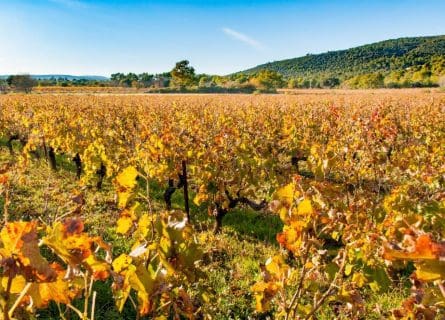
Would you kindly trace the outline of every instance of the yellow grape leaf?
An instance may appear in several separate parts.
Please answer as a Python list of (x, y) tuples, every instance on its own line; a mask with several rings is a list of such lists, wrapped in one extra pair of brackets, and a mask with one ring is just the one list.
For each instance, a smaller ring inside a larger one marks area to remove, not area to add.
[(276, 191), (275, 196), (275, 197), (286, 205), (289, 206), (291, 205), (294, 199), (294, 197), (298, 197), (299, 193), (295, 188), (295, 183), (291, 183), (281, 188)]
[(129, 276), (129, 281), (131, 288), (139, 292), (144, 292), (146, 295), (146, 292), (144, 284), (141, 280), (136, 273), (136, 272), (138, 268), (135, 268), (134, 272), (132, 272), (130, 278)]
[(267, 300), (265, 298), (264, 290), (260, 291), (259, 288), (260, 290), (259, 286), (255, 287), (255, 284), (253, 288), (252, 286), (252, 291), (256, 292), (255, 293), (255, 307), (256, 311), (262, 313), (268, 311), (268, 310), (270, 307), (270, 302)]
[(283, 256), (277, 255), (271, 258), (270, 258), (266, 261), (265, 266), (266, 270), (272, 275), (278, 279), (279, 279), (286, 275), (289, 268), (282, 257)]
[(141, 211), (140, 210), (140, 205), (137, 201), (130, 209), (126, 209), (121, 212), (120, 217), (117, 222), (116, 232), (122, 234), (127, 234), (130, 229), (133, 225), (133, 224), (137, 219), (136, 211), (137, 212)]
[[(42, 238), (42, 243), (46, 245), (54, 251), (59, 257), (73, 268), (77, 268), (81, 265), (91, 270), (94, 276), (100, 279), (106, 278), (108, 274), (105, 270), (111, 258), (111, 247), (99, 237), (90, 237), (87, 233), (83, 232), (84, 225), (80, 219), (68, 219), (64, 222), (57, 222), (51, 227), (47, 227), (47, 232), (46, 236)], [(106, 254), (105, 260), (100, 259), (96, 256), (97, 248), (103, 249)]]
[(367, 279), (366, 278), (363, 274), (359, 272), (355, 272), (352, 277), (352, 281), (360, 288), (363, 287), (366, 282)]
[(333, 231), (331, 235), (332, 239), (333, 239), (337, 241), (338, 241), (340, 237), (340, 235), (338, 231)]
[[(57, 276), (49, 282), (32, 282), (25, 296), (32, 298), (32, 305), (37, 308), (42, 308), (47, 307), (50, 301), (66, 304), (70, 303), (72, 299), (76, 297), (80, 290), (83, 284), (82, 280), (78, 283), (65, 281), (63, 278), (66, 272), (58, 263), (54, 263), (49, 266)], [(20, 294), (24, 289), (27, 282), (23, 276), (19, 275), (13, 278), (10, 291), (11, 294)], [(6, 289), (8, 281), (8, 277), (3, 277), (1, 280), (1, 284), (4, 290)]]
[(36, 227), (36, 222), (27, 222), (19, 221), (6, 224), (2, 229), (0, 233), (0, 237), (4, 248), (2, 248), (0, 254), (5, 258), (13, 254), (15, 255), (19, 255), (23, 246), (24, 242), (22, 237), (30, 234), (34, 232)]
[(149, 313), (152, 309), (152, 304), (148, 294), (144, 291), (138, 291), (138, 296), (137, 294), (138, 300), (138, 308), (139, 314), (143, 316)]
[(132, 234), (132, 237), (140, 241), (146, 238), (148, 234), (151, 230), (151, 222), (152, 220), (149, 215), (149, 214), (144, 213), (146, 214), (141, 215), (137, 223), (137, 227), (136, 231)]
[(140, 264), (136, 266), (132, 264), (133, 260), (130, 256), (123, 254), (115, 259), (112, 264), (116, 275), (114, 276), (115, 280), (113, 287), (117, 308), (121, 311), (130, 293), (131, 289), (135, 290), (137, 292), (138, 302), (138, 310), (141, 315), (146, 315), (151, 311), (152, 307), (150, 296), (154, 287), (154, 279), (151, 278), (149, 273), (146, 268), (144, 263)]
[(65, 223), (57, 222), (52, 226), (47, 228), (47, 235), (43, 237), (42, 242), (56, 252), (56, 254), (68, 264), (73, 265), (78, 265), (92, 253), (91, 250), (92, 240), (87, 234), (83, 233), (83, 223), (75, 219), (71, 219)]
[(120, 234), (127, 234), (133, 224), (133, 220), (131, 216), (125, 215), (123, 216), (121, 216), (117, 221), (117, 223), (116, 232)]
[(138, 174), (138, 171), (132, 166), (128, 166), (130, 167), (125, 168), (116, 178), (117, 183), (121, 186), (125, 188), (130, 189), (134, 188), (136, 184), (136, 178)]
[(310, 216), (314, 213), (313, 208), (311, 202), (309, 199), (305, 199), (299, 203), (297, 209), (299, 215), (306, 216)]
[(22, 274), (29, 279), (33, 279), (37, 281), (52, 281), (56, 276), (54, 272), (49, 266), (47, 260), (42, 257), (40, 253), (36, 222), (26, 222), (20, 221), (6, 224), (0, 232), (0, 236), (3, 246), (0, 250), (0, 256), (4, 259), (11, 257), (19, 262), (20, 268), (18, 272)]
[(98, 259), (93, 255), (91, 255), (84, 261), (87, 267), (91, 270), (93, 278), (96, 280), (104, 280), (108, 278), (109, 274), (110, 268), (109, 264), (102, 260)]
[(251, 291), (253, 291), (255, 296), (256, 304), (256, 311), (261, 312), (265, 312), (269, 310), (271, 306), (270, 303), (278, 291), (280, 287), (278, 286), (276, 282), (267, 282), (261, 281), (256, 283), (251, 287)]
[(132, 192), (130, 191), (124, 190), (126, 191), (118, 191), (118, 207), (121, 209), (125, 208), (132, 194)]
[[(10, 291), (11, 294), (17, 294), (21, 293), (24, 288), (26, 284), (26, 280), (23, 276), (19, 275), (15, 277), (12, 280)], [(6, 291), (9, 278), (10, 277), (5, 276), (1, 278), (1, 283), (3, 290), (3, 292)]]
[(136, 276), (138, 280), (137, 281), (144, 287), (134, 286), (133, 288), (138, 291), (147, 293), (146, 294), (148, 299), (149, 295), (153, 293), (155, 282), (155, 276), (154, 272), (150, 273), (146, 267), (145, 264), (138, 264), (136, 268), (135, 275)]
[(135, 271), (135, 267), (131, 264), (132, 262), (132, 258), (125, 254), (121, 254), (119, 257), (114, 260), (112, 264), (113, 270), (116, 274), (113, 276), (114, 280), (112, 288), (113, 288), (113, 293), (117, 309), (121, 312), (130, 293), (131, 289), (129, 279)]
[(415, 264), (416, 269), (415, 273), (418, 279), (424, 281), (428, 282), (438, 280), (445, 280), (445, 262), (441, 261), (436, 261), (423, 261)]
[(80, 292), (83, 285), (83, 281), (73, 281), (69, 282), (64, 280), (64, 274), (67, 272), (58, 264), (54, 262), (51, 266), (57, 274), (57, 280), (52, 282), (38, 283), (33, 283), (29, 289), (28, 294), (32, 299), (33, 306), (38, 308), (42, 308), (47, 307), (50, 301), (53, 301), (58, 303), (67, 304), (71, 302)]
[(136, 180), (138, 174), (137, 170), (132, 165), (126, 168), (116, 177), (115, 182), (117, 186), (118, 202), (118, 207), (122, 209), (125, 208), (132, 194), (132, 192), (137, 183)]
[(128, 267), (132, 262), (132, 258), (129, 256), (125, 254), (121, 254), (120, 256), (115, 259), (112, 263), (113, 270), (116, 272), (120, 272)]
[(353, 267), (354, 266), (350, 264), (346, 264), (344, 272), (345, 275), (348, 276), (351, 274)]

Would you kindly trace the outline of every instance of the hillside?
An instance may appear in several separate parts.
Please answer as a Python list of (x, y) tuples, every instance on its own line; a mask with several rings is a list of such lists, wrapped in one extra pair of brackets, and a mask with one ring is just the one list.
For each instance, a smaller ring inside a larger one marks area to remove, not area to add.
[(373, 73), (377, 73), (388, 74), (392, 71), (405, 71), (409, 68), (420, 69), (424, 66), (434, 74), (442, 74), (445, 69), (445, 35), (439, 36), (402, 38), (374, 43), (349, 49), (318, 54), (309, 54), (302, 57), (266, 63), (241, 72), (251, 74), (265, 69), (277, 71), (287, 78), (308, 77), (336, 77), (341, 80), (345, 80), (358, 75)]

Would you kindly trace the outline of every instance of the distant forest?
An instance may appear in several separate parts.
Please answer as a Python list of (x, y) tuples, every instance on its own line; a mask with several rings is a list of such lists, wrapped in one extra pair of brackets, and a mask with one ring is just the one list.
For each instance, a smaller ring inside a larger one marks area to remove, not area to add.
[(287, 80), (288, 86), (297, 88), (322, 87), (370, 88), (387, 87), (428, 87), (443, 84), (445, 73), (445, 36), (436, 36), (432, 37), (418, 37), (389, 40), (345, 50), (329, 52), (321, 54), (309, 54), (303, 57), (267, 63), (239, 73), (251, 75), (263, 70), (272, 70), (278, 72)]

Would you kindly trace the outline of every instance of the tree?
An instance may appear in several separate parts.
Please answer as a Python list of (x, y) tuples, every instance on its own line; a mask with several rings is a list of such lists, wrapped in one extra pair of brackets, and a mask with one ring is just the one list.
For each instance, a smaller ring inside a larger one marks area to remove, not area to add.
[(411, 79), (413, 83), (413, 86), (417, 87), (432, 86), (431, 79), (430, 79), (432, 74), (430, 70), (426, 67), (424, 65), (421, 69), (413, 73), (412, 79)]
[(138, 76), (134, 73), (128, 73), (125, 77), (125, 79), (121, 80), (121, 85), (125, 86), (126, 87), (131, 87), (135, 82), (136, 84), (138, 80)]
[(396, 88), (401, 87), (401, 80), (404, 74), (404, 72), (402, 71), (391, 71), (384, 79), (384, 83), (385, 87), (392, 88)]
[(111, 80), (115, 85), (127, 87), (135, 86), (138, 86), (134, 83), (137, 83), (139, 79), (138, 77), (139, 76), (134, 73), (122, 74), (124, 73), (116, 73), (111, 75)]
[(183, 60), (181, 61), (176, 63), (175, 67), (172, 69), (171, 74), (173, 82), (173, 84), (180, 87), (180, 88), (184, 88), (191, 85), (195, 82), (195, 71), (193, 67), (189, 65), (189, 61), (187, 60)]
[(139, 80), (139, 81), (143, 87), (148, 87), (153, 83), (154, 75), (144, 72), (138, 76)]
[(110, 79), (113, 84), (113, 85), (118, 86), (120, 85), (122, 80), (125, 78), (125, 74), (121, 73), (113, 73), (115, 74), (111, 74), (111, 78)]
[(36, 84), (37, 83), (35, 79), (34, 79), (29, 75), (26, 74), (22, 75), (12, 75), (7, 78), (7, 82), (9, 86), (13, 88), (16, 91), (22, 91), (28, 93), (32, 91), (32, 89)]
[(8, 85), (6, 81), (1, 79), (0, 80), (0, 93), (6, 93), (7, 89), (8, 89)]
[(249, 75), (244, 73), (238, 73), (230, 76), (230, 80), (238, 82), (239, 84), (243, 84), (249, 81)]
[(291, 89), (298, 88), (298, 80), (296, 78), (292, 78), (290, 79), (289, 80), (287, 86)]
[(327, 77), (322, 80), (322, 86), (325, 87), (332, 88), (336, 87), (340, 85), (340, 80), (338, 78), (334, 77)]
[(205, 75), (200, 75), (199, 77), (198, 86), (202, 88), (203, 87), (208, 87), (212, 86), (212, 80), (209, 76)]
[(283, 78), (281, 74), (275, 71), (271, 70), (262, 70), (256, 74), (257, 75), (250, 80), (253, 84), (261, 89), (269, 90), (271, 89), (280, 88), (284, 86), (284, 83)]
[(344, 86), (348, 88), (356, 88), (363, 89), (376, 88), (380, 88), (384, 87), (384, 78), (382, 74), (380, 73), (371, 73), (369, 74), (365, 74), (356, 76), (349, 79), (344, 82)]

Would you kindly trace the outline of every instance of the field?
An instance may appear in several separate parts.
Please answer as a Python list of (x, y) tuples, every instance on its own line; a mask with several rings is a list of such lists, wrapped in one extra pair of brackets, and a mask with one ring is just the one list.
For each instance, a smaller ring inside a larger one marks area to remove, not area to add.
[(445, 316), (445, 118), (445, 93), (438, 90), (293, 90), (273, 95), (166, 95), (120, 94), (104, 91), (54, 93), (43, 90), (37, 94), (10, 94), (0, 96), (0, 171), (1, 255), (0, 319), (317, 319), (432, 319)]

